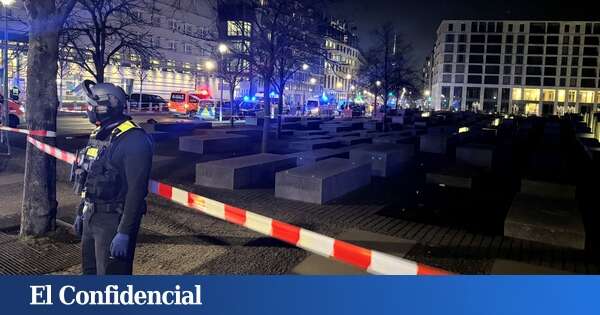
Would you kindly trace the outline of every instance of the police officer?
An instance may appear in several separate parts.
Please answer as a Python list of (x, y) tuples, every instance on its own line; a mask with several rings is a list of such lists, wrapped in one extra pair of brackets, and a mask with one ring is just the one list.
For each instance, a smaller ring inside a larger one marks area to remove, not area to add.
[(137, 237), (142, 217), (146, 210), (146, 196), (152, 160), (152, 144), (145, 132), (130, 120), (132, 119), (122, 113), (126, 102), (126, 95), (121, 88), (109, 83), (95, 83), (86, 79), (83, 84), (88, 100), (87, 115), (91, 123), (97, 126), (91, 135), (87, 146), (78, 152), (71, 176), (75, 191), (82, 196), (82, 201), (78, 209), (73, 229), (82, 237), (82, 270), (84, 274), (131, 274)]

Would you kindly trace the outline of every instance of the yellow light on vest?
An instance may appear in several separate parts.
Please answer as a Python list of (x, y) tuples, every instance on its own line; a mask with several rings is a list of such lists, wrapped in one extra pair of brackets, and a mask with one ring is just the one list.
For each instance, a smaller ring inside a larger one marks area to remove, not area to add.
[(492, 125), (497, 127), (498, 126), (500, 125), (500, 118), (495, 118), (492, 124)]

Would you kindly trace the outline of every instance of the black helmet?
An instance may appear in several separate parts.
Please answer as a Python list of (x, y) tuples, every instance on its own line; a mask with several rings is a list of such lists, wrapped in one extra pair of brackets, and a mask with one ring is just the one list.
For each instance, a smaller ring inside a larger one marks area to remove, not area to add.
[(97, 84), (90, 80), (84, 80), (83, 86), (86, 93), (88, 105), (87, 106), (87, 113), (89, 121), (94, 124), (100, 124), (112, 117), (116, 117), (123, 114), (123, 110), (127, 101), (127, 97), (123, 89), (111, 83), (101, 83)]

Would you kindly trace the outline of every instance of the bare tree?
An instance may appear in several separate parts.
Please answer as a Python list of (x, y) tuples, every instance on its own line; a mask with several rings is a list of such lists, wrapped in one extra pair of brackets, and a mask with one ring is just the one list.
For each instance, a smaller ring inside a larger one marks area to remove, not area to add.
[(127, 51), (134, 53), (140, 58), (158, 57), (159, 53), (154, 49), (149, 35), (152, 17), (145, 17), (143, 13), (154, 12), (154, 1), (150, 0), (77, 0), (77, 5), (68, 20), (62, 38), (63, 43), (74, 48), (75, 56), (73, 62), (92, 75), (97, 82), (105, 82), (105, 68), (113, 57), (120, 52)]
[[(319, 34), (317, 27), (320, 23), (317, 18), (326, 1), (306, 0), (253, 1), (249, 0), (246, 4), (253, 9), (254, 13), (251, 23), (252, 28), (250, 43), (246, 57), (250, 63), (251, 69), (261, 77), (263, 83), (264, 105), (264, 118), (261, 148), (262, 152), (267, 152), (269, 128), (270, 128), (271, 96), (273, 82), (278, 80), (281, 91), (285, 90), (285, 83), (293, 73), (297, 70), (299, 62), (305, 62), (300, 55), (306, 51), (308, 46), (312, 46), (313, 38), (317, 38)], [(284, 93), (279, 93), (281, 101)], [(319, 44), (323, 44), (322, 40)]]
[[(139, 93), (138, 108), (140, 111), (142, 107), (143, 91), (143, 86), (144, 82), (147, 78), (151, 67), (151, 63), (150, 59), (146, 56), (141, 56), (139, 60), (136, 61), (131, 64), (131, 70), (134, 76), (139, 82)], [(151, 107), (151, 104), (148, 105)]]
[[(56, 76), (57, 76), (59, 35), (65, 20), (74, 7), (76, 0), (25, 0), (24, 4), (27, 11), (29, 28), (29, 38), (27, 68), (27, 122), (29, 129), (56, 130), (56, 118), (58, 102)], [(38, 150), (29, 143), (26, 150), (26, 160), (20, 232), (20, 237), (41, 236), (55, 229), (57, 204), (56, 199), (56, 163), (55, 159)], [(54, 139), (48, 138), (44, 141), (52, 146), (56, 144)]]
[[(376, 40), (374, 46), (365, 55), (365, 62), (360, 70), (362, 81), (362, 85), (375, 92), (375, 100), (380, 94), (383, 100), (384, 112), (384, 122), (387, 111), (387, 106), (390, 96), (396, 93), (397, 100), (403, 88), (412, 86), (415, 72), (412, 67), (409, 58), (411, 47), (403, 43), (396, 30), (392, 24), (388, 22), (383, 24), (373, 33)], [(377, 112), (377, 107), (373, 109)]]
[(229, 95), (231, 107), (231, 114), (233, 117), (234, 108), (235, 89), (240, 85), (242, 81), (248, 77), (249, 65), (248, 61), (237, 54), (232, 54), (226, 53), (219, 56), (215, 56), (215, 58), (220, 58), (217, 74), (219, 78), (221, 78), (223, 82), (227, 83), (229, 88)]
[(71, 69), (72, 61), (74, 58), (74, 54), (73, 47), (69, 46), (64, 46), (59, 48), (58, 67), (58, 71), (57, 75), (60, 80), (60, 84), (58, 89), (59, 91), (59, 106), (63, 101), (63, 84), (64, 79), (71, 75)]

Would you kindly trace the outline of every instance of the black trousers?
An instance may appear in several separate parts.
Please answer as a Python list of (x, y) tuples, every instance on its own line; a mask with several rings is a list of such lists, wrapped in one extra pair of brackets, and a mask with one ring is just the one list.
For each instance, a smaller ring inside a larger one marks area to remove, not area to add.
[(127, 257), (119, 258), (111, 257), (110, 252), (110, 246), (113, 239), (117, 233), (117, 229), (120, 221), (120, 214), (116, 213), (95, 213), (85, 216), (83, 221), (82, 246), (82, 272), (86, 275), (131, 275), (133, 270), (133, 262), (139, 226), (137, 226), (133, 235), (129, 235), (129, 245)]

